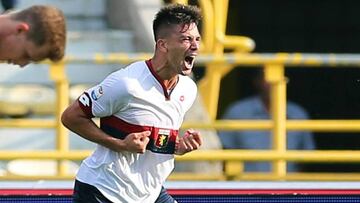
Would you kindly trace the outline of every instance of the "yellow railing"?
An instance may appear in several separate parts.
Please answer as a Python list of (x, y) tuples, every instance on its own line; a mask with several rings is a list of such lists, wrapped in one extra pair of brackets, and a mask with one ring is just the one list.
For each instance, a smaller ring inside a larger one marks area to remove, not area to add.
[[(320, 174), (306, 173), (286, 173), (285, 161), (312, 162), (360, 162), (360, 151), (328, 150), (316, 151), (306, 151), (286, 150), (286, 130), (307, 130), (317, 132), (326, 131), (349, 132), (360, 132), (360, 120), (286, 120), (285, 114), (286, 88), (284, 77), (284, 67), (290, 68), (294, 66), (313, 67), (331, 66), (335, 68), (360, 66), (360, 55), (334, 54), (282, 54), (225, 54), (221, 56), (203, 54), (198, 57), (197, 64), (218, 64), (221, 68), (223, 63), (240, 67), (244, 66), (265, 67), (266, 79), (272, 84), (272, 98), (271, 103), (274, 116), (272, 120), (244, 120), (240, 121), (226, 120), (214, 120), (208, 123), (194, 122), (183, 124), (182, 128), (210, 129), (215, 130), (237, 130), (248, 129), (271, 130), (274, 136), (275, 142), (272, 150), (206, 150), (196, 151), (186, 155), (175, 157), (179, 161), (222, 161), (235, 169), (226, 170), (223, 174), (198, 174), (174, 173), (169, 179), (235, 179), (304, 180), (360, 180), (360, 174), (338, 174), (324, 173)], [(95, 63), (99, 64), (110, 63), (119, 63), (124, 64), (149, 58), (150, 54), (99, 54), (92, 56), (69, 56), (60, 64), (50, 64), (50, 76), (55, 81), (58, 101), (56, 108), (55, 120), (7, 119), (0, 119), (0, 127), (27, 128), (54, 128), (57, 132), (56, 150), (46, 151), (16, 151), (0, 150), (0, 160), (29, 159), (40, 159), (44, 160), (53, 159), (59, 161), (57, 176), (19, 176), (8, 174), (0, 176), (1, 179), (67, 179), (72, 178), (74, 174), (67, 174), (65, 160), (81, 160), (91, 153), (87, 150), (69, 150), (68, 133), (59, 121), (60, 114), (68, 104), (67, 102), (69, 97), (68, 84), (65, 73), (65, 64), (76, 63)], [(267, 174), (234, 172), (238, 167), (237, 163), (251, 160), (265, 160), (272, 161), (276, 166), (272, 172)], [(214, 91), (209, 88), (207, 92)], [(214, 79), (214, 83), (220, 82)]]

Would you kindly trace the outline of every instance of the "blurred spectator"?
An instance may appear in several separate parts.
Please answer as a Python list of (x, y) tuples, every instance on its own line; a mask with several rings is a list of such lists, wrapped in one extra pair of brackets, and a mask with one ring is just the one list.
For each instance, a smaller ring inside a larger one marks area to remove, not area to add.
[(43, 5), (34, 5), (15, 12), (7, 12), (1, 15), (0, 16), (0, 60), (11, 64), (15, 64), (23, 67), (32, 62), (38, 62), (45, 59), (49, 59), (54, 62), (59, 61), (62, 59), (65, 53), (66, 37), (66, 24), (64, 15), (62, 11), (56, 7)]
[[(223, 119), (241, 120), (242, 119), (270, 119), (270, 84), (265, 81), (263, 71), (258, 71), (254, 79), (254, 86), (257, 91), (257, 94), (236, 102), (228, 108), (222, 118)], [(223, 131), (218, 133), (224, 149), (272, 149), (272, 141), (271, 132), (267, 131)], [(311, 150), (315, 148), (313, 138), (311, 132), (289, 131), (287, 134), (287, 149), (293, 150), (296, 149), (301, 150), (299, 149)], [(287, 101), (287, 119), (308, 119), (308, 113), (300, 106), (290, 101)], [(244, 171), (249, 172), (267, 172), (271, 170), (271, 164), (268, 162), (244, 162)], [(301, 169), (298, 163), (289, 162), (287, 165), (287, 171), (292, 172), (300, 171)]]
[(4, 12), (10, 10), (14, 9), (17, 3), (17, 1), (15, 0), (1, 0), (1, 2), (3, 9)]

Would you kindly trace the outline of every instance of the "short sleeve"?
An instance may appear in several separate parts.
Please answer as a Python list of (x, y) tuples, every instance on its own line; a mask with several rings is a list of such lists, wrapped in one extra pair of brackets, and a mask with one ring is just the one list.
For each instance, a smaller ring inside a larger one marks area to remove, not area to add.
[(130, 97), (129, 90), (129, 85), (127, 85), (126, 70), (122, 69), (110, 75), (104, 80), (99, 84), (94, 86), (87, 90), (80, 96), (78, 100), (81, 107), (84, 112), (90, 117), (104, 117), (112, 115), (119, 111), (127, 105), (131, 96)]

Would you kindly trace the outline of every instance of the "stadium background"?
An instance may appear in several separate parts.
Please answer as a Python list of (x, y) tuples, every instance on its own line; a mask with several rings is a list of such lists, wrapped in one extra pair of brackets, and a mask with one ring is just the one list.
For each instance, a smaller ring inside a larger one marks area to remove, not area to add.
[[(353, 0), (340, 1), (336, 0), (305, 1), (299, 0), (290, 1), (284, 0), (272, 0), (268, 1), (258, 0), (230, 0), (227, 27), (227, 34), (250, 36), (256, 43), (254, 52), (267, 53), (287, 52), (318, 53), (359, 53), (360, 49), (360, 13), (356, 11), (360, 6), (360, 2)], [(286, 69), (286, 75), (289, 79), (287, 94), (288, 99), (300, 104), (309, 112), (311, 119), (360, 119), (360, 97), (358, 93), (360, 89), (360, 73), (357, 68), (336, 69), (332, 67), (318, 68), (307, 68), (299, 67)], [(252, 70), (240, 69), (235, 69), (222, 80), (218, 115), (222, 115), (223, 111), (231, 102), (249, 95), (255, 91), (249, 87)], [(314, 133), (317, 149), (360, 149), (360, 138), (359, 133), (338, 133), (324, 132)], [(307, 167), (309, 171), (333, 171), (352, 172), (360, 170), (360, 164), (338, 164), (329, 163), (327, 164), (312, 164)], [(239, 87), (237, 91), (225, 91), (235, 87)]]
[[(263, 53), (294, 52), (317, 53), (359, 53), (359, 15), (357, 11), (360, 3), (354, 0), (350, 1), (320, 0), (315, 2), (298, 0), (292, 1), (280, 0), (276, 1), (252, 0), (229, 0), (229, 9), (227, 34), (242, 35), (252, 38), (256, 44), (255, 53)], [(286, 74), (290, 81), (287, 86), (288, 90), (288, 98), (301, 104), (309, 111), (311, 118), (316, 119), (359, 119), (359, 98), (358, 94), (360, 74), (356, 68), (337, 69), (332, 67), (322, 68), (297, 68), (286, 69)], [(223, 111), (230, 103), (253, 93), (253, 91), (249, 86), (250, 80), (253, 75), (249, 68), (235, 69), (222, 80), (218, 116), (222, 115)], [(325, 133), (315, 133), (317, 148), (322, 149), (359, 149), (359, 133), (337, 133), (327, 132)], [(360, 170), (359, 164), (321, 163), (307, 165), (307, 171), (355, 172)], [(203, 76), (201, 68), (194, 73), (197, 80)], [(236, 87), (237, 91), (229, 91)]]

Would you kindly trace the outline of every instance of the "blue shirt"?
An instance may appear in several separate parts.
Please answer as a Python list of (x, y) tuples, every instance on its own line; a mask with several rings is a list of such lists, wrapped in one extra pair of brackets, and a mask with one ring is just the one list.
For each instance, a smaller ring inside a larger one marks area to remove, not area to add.
[[(256, 131), (252, 130), (250, 131), (223, 131), (219, 132), (219, 137), (222, 143), (224, 149), (271, 149), (272, 146), (271, 131)], [(226, 111), (222, 119), (238, 120), (245, 119), (263, 120), (270, 119), (270, 115), (263, 104), (259, 96), (253, 96), (237, 102), (230, 106)], [(287, 131), (287, 149), (293, 149), (300, 150), (302, 149), (311, 150), (315, 148), (315, 146), (311, 132), (301, 131)], [(287, 102), (287, 119), (308, 119), (308, 115), (304, 109), (298, 105), (292, 102)], [(268, 162), (244, 162), (244, 171), (259, 172), (271, 171), (271, 164)], [(299, 167), (297, 163), (288, 162), (287, 167), (287, 171), (299, 171)]]

